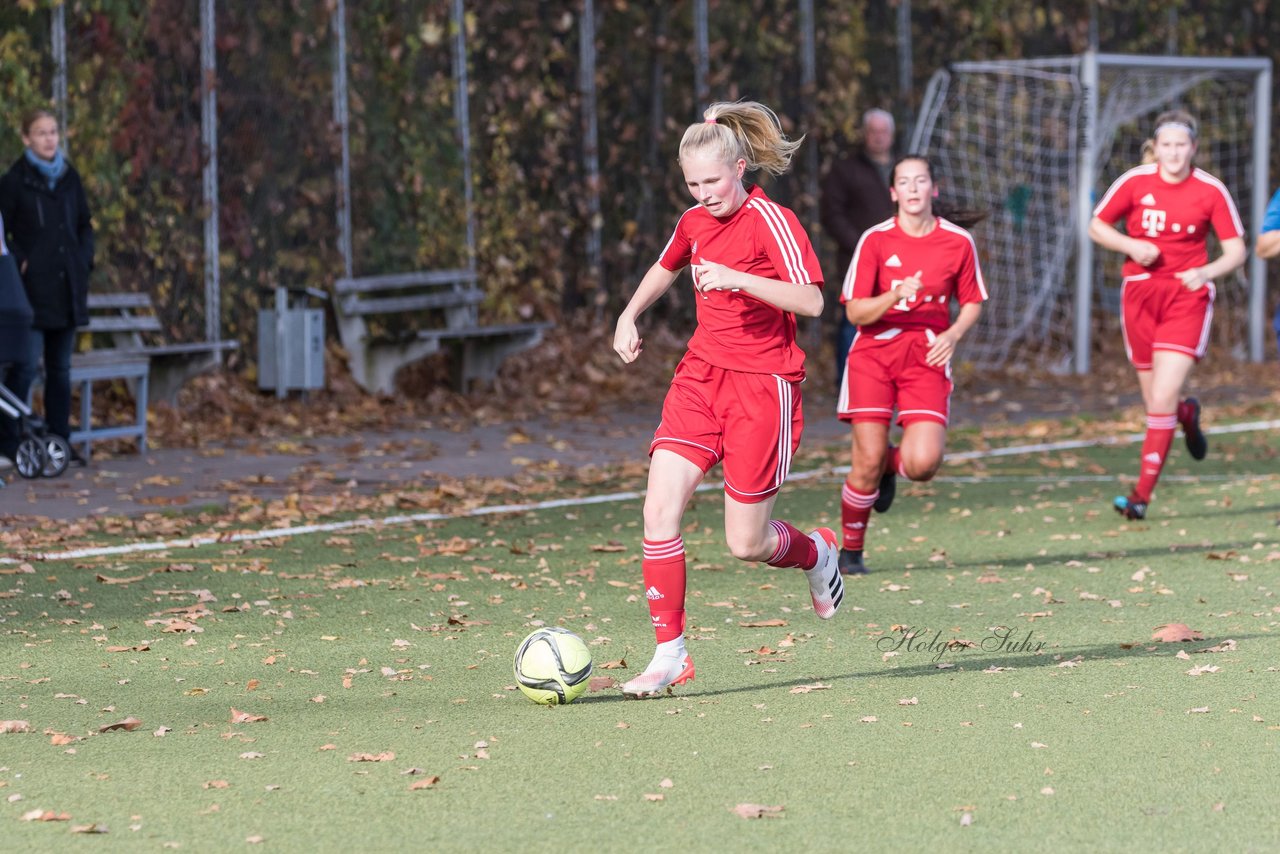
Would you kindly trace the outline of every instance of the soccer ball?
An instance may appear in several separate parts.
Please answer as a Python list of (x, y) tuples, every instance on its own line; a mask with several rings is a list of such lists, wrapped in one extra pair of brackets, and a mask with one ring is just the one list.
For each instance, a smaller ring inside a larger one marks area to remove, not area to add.
[(592, 667), (591, 653), (585, 642), (573, 632), (561, 627), (547, 627), (535, 630), (522, 641), (514, 656), (514, 672), (519, 688), (532, 702), (548, 705), (560, 705), (572, 702), (587, 690)]

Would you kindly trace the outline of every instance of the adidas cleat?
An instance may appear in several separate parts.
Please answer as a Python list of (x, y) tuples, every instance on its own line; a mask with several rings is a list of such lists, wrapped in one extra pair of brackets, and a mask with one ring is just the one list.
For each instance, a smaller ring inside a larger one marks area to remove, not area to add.
[(1207, 439), (1200, 426), (1201, 407), (1196, 398), (1190, 397), (1183, 402), (1186, 408), (1186, 419), (1179, 419), (1183, 429), (1186, 448), (1194, 460), (1203, 460), (1207, 454)]
[(1113, 505), (1117, 513), (1129, 520), (1140, 520), (1144, 519), (1148, 506), (1147, 502), (1139, 501), (1136, 497), (1131, 495), (1130, 497), (1119, 496), (1114, 499)]
[(846, 575), (858, 575), (867, 574), (869, 571), (863, 561), (863, 550), (841, 549), (838, 558), (838, 567), (841, 574)]
[(879, 484), (879, 492), (872, 508), (878, 513), (886, 513), (892, 505), (896, 492), (896, 471), (892, 468), (888, 468), (881, 477)]
[(818, 549), (818, 561), (812, 569), (804, 570), (809, 584), (814, 611), (821, 619), (830, 619), (835, 615), (843, 599), (844, 587), (840, 570), (836, 534), (829, 528), (820, 528), (809, 534)]
[(642, 674), (622, 685), (622, 692), (626, 697), (639, 699), (659, 696), (664, 693), (669, 693), (672, 686), (683, 684), (695, 678), (695, 670), (691, 657), (687, 653), (678, 657), (656, 655)]

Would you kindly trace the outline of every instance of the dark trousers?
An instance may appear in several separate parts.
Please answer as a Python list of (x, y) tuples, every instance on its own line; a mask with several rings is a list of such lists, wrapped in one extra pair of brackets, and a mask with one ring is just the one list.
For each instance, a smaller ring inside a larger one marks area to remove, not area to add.
[(836, 393), (838, 395), (843, 379), (848, 354), (857, 332), (857, 327), (848, 320), (841, 304), (840, 308), (839, 323), (835, 344), (835, 363), (836, 367), (835, 382)]
[(31, 331), (32, 355), (27, 364), (17, 366), (9, 388), (23, 400), (29, 400), (31, 389), (37, 375), (38, 366), (43, 358), (44, 372), (43, 401), (44, 405), (44, 420), (49, 431), (66, 439), (70, 438), (70, 416), (72, 389), (70, 377), (71, 359), (75, 343), (77, 330), (73, 327), (63, 329), (47, 330), (35, 329)]

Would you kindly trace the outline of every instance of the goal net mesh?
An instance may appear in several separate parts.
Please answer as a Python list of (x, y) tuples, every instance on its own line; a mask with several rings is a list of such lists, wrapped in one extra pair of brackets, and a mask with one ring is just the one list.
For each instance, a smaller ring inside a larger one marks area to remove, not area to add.
[[(1079, 58), (1045, 60), (963, 63), (936, 73), (928, 88), (912, 144), (913, 150), (928, 155), (937, 171), (943, 207), (980, 209), (988, 216), (973, 228), (990, 297), (978, 326), (965, 338), (962, 357), (981, 368), (1032, 367), (1057, 371), (1070, 370), (1074, 349), (1079, 160), (1086, 105)], [(1250, 73), (1225, 70), (1113, 67), (1100, 64), (1094, 198), (1095, 202), (1118, 176), (1141, 162), (1141, 145), (1151, 132), (1156, 115), (1167, 109), (1185, 108), (1200, 121), (1200, 143), (1196, 164), (1220, 178), (1230, 191), (1249, 234), (1255, 234), (1250, 205), (1255, 77)], [(1094, 350), (1118, 351), (1120, 255), (1097, 247), (1094, 252), (1093, 297), (1090, 337)], [(1211, 350), (1243, 359), (1248, 351), (1248, 284), (1241, 270), (1218, 282)], [(1211, 258), (1220, 250), (1211, 239)]]

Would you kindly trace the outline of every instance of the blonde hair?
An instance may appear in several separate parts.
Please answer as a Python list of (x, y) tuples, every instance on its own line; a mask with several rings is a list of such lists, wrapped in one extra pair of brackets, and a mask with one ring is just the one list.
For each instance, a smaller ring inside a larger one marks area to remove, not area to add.
[(1155, 144), (1153, 139), (1147, 139), (1142, 143), (1140, 152), (1141, 154), (1141, 165), (1147, 165), (1156, 162), (1157, 158), (1155, 151)]
[(679, 158), (682, 162), (694, 152), (703, 152), (729, 163), (744, 159), (747, 172), (762, 169), (774, 175), (780, 175), (789, 170), (792, 158), (804, 139), (790, 140), (783, 133), (780, 121), (772, 109), (760, 103), (751, 101), (713, 103), (703, 113), (704, 121), (692, 125), (686, 130), (679, 147)]

